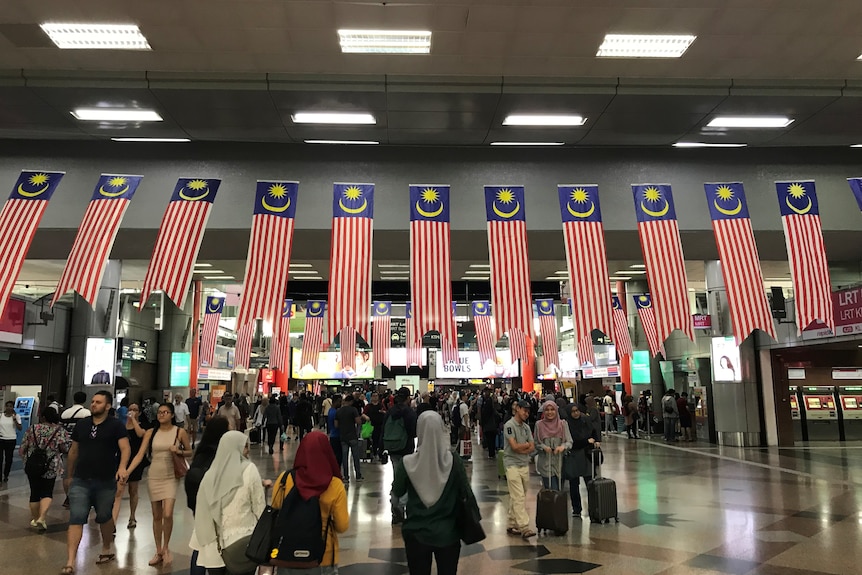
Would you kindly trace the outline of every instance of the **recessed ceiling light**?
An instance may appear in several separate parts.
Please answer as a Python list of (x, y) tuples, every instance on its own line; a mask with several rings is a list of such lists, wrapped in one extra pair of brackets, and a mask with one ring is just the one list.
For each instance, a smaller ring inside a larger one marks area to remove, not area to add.
[(234, 276), (226, 275), (221, 275), (217, 276), (205, 276), (204, 280), (205, 279), (208, 280), (216, 280), (231, 279), (235, 279)]
[(381, 142), (377, 141), (363, 140), (303, 140), (307, 144), (321, 144), (344, 145), (377, 145)]
[(198, 262), (194, 263), (194, 267), (212, 267), (212, 264), (208, 263), (196, 263)]
[(490, 268), (490, 264), (469, 264), (468, 268)]
[(78, 108), (71, 111), (71, 113), (76, 119), (86, 121), (116, 121), (137, 122), (162, 121), (162, 117), (153, 110), (141, 109), (119, 108)]
[(638, 58), (680, 58), (697, 37), (692, 35), (644, 35), (606, 34), (596, 54), (597, 57)]
[(379, 269), (380, 268), (410, 268), (409, 264), (378, 264)]
[(489, 145), (494, 146), (560, 146), (564, 145), (564, 142), (493, 142)]
[(319, 272), (316, 271), (312, 269), (289, 269), (289, 273), (292, 274), (304, 274), (319, 275)]
[(746, 147), (748, 144), (740, 143), (715, 143), (693, 142), (678, 142), (673, 144), (673, 147), (680, 148), (731, 148)]
[(581, 126), (586, 122), (586, 118), (579, 115), (544, 115), (522, 114), (514, 114), (506, 117), (503, 122), (503, 126)]
[(633, 279), (629, 276), (612, 276), (608, 278), (610, 279), (608, 280), (615, 281), (625, 281)]
[(194, 273), (199, 275), (208, 274), (221, 274), (226, 273), (222, 270), (212, 269), (207, 268), (209, 269), (206, 269), (194, 270)]
[(290, 263), (288, 268), (311, 268), (313, 264), (307, 263)]
[(329, 112), (297, 112), (291, 116), (293, 122), (299, 124), (307, 123), (316, 124), (377, 124), (373, 115), (368, 113), (351, 113)]
[(431, 37), (432, 33), (428, 31), (388, 30), (370, 30), (342, 29), (337, 32), (342, 53), (400, 54), (430, 54)]
[(795, 120), (782, 116), (717, 116), (708, 123), (706, 127), (721, 128), (783, 128), (788, 126)]
[(137, 25), (88, 24), (66, 23), (47, 23), (39, 25), (59, 49), (100, 49), (123, 50), (151, 50), (151, 47)]
[(646, 267), (645, 264), (633, 264), (629, 267), (636, 269), (643, 269)]
[(487, 276), (480, 277), (474, 276), (464, 276), (460, 278), (462, 279), (460, 280), (466, 280), (470, 281), (475, 280), (487, 280), (491, 279)]
[(166, 143), (184, 143), (192, 141), (188, 138), (155, 138), (121, 137), (115, 137), (110, 140), (118, 142), (150, 142), (159, 143), (157, 142)]
[(489, 274), (489, 270), (485, 269), (486, 270), (473, 270), (469, 269), (464, 272), (464, 274), (481, 275), (487, 275)]

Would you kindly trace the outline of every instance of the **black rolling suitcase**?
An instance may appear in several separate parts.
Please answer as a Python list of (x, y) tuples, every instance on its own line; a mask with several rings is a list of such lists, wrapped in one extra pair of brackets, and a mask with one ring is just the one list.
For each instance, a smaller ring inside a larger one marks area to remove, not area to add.
[(588, 505), (589, 516), (592, 523), (600, 523), (609, 522), (612, 518), (618, 523), (618, 511), (616, 485), (612, 479), (602, 477), (600, 464), (597, 463), (596, 456), (601, 451), (595, 448), (591, 454), (593, 459), (592, 463), (592, 467), (594, 471), (594, 477), (587, 483)]
[(252, 427), (249, 432), (249, 440), (251, 444), (257, 444), (261, 443), (261, 430), (257, 427)]
[[(538, 493), (537, 498), (536, 527), (539, 532), (543, 531), (553, 531), (555, 535), (561, 536), (568, 532), (569, 526), (567, 494), (563, 491), (542, 488)], [(562, 476), (558, 479), (560, 487), (562, 484)], [(560, 470), (562, 470), (562, 459), (560, 460)], [(550, 485), (550, 474), (548, 477)], [(558, 456), (562, 458), (562, 454)]]

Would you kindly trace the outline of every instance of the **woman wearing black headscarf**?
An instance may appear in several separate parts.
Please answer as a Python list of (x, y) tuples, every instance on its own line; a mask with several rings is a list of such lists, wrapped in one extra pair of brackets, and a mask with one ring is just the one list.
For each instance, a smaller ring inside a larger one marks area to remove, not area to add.
[(593, 448), (599, 445), (600, 433), (582, 412), (577, 403), (569, 406), (570, 410), (567, 422), (572, 440), (572, 447), (565, 459), (564, 466), (565, 475), (570, 484), (570, 494), (574, 516), (581, 516), (582, 508), (579, 484), (583, 476), (585, 484), (593, 473), (591, 467), (591, 452)]

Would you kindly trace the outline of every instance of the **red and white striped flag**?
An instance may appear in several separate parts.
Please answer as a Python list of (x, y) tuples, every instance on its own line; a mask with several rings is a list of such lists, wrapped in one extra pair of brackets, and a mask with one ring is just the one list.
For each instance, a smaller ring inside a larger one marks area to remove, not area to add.
[(787, 250), (794, 290), (796, 321), (799, 334), (816, 320), (820, 320), (835, 334), (834, 312), (831, 291), (831, 282), (819, 214), (819, 206), (813, 180), (799, 182), (776, 182), (776, 186), (784, 230)]
[(390, 368), (391, 330), (391, 301), (376, 301), (373, 303), (372, 322), (372, 330), (373, 334), (372, 349), (375, 362)]
[(283, 370), (287, 369), (288, 365), (288, 352), (290, 345), (290, 322), (292, 315), (292, 311), (293, 299), (284, 299), (282, 307), (278, 331), (274, 331), (271, 341), (272, 345), (270, 356), (270, 367)]
[(31, 243), (49, 201), (65, 172), (22, 171), (9, 197), (0, 212), (0, 271), (0, 316), (2, 316), (19, 275)]
[(281, 314), (288, 281), (288, 272), (291, 253), (298, 188), (298, 182), (257, 181), (255, 200), (247, 262), (238, 317), (238, 323), (244, 324), (259, 317), (273, 325), (273, 339), (279, 335)]
[(455, 363), (459, 361), (457, 345), (457, 328), (454, 316), (448, 309), (452, 299), (451, 278), (449, 185), (410, 185), (409, 189), (410, 203), (410, 266), (411, 290), (414, 318), (414, 326), (420, 336), (432, 330), (439, 332), (443, 363)]
[(250, 363), (252, 340), (256, 325), (256, 321), (252, 320), (251, 322), (240, 327), (237, 332), (237, 341), (235, 351), (235, 367), (239, 367), (250, 368)]
[(211, 297), (207, 297), (202, 332), (199, 349), (200, 355), (199, 361), (203, 365), (212, 366), (215, 347), (217, 343), (219, 325), (224, 305), (225, 298)]
[(650, 294), (634, 295), (634, 299), (647, 341), (651, 355), (654, 357), (660, 353), (665, 357), (667, 355), (664, 348), (663, 341), (659, 339), (656, 326), (656, 321), (653, 309), (652, 300)]
[[(334, 184), (333, 199), (333, 218), (331, 240), (331, 253), (328, 298), (328, 335), (330, 342), (347, 327), (353, 328), (366, 343), (371, 342), (370, 325), (373, 219), (374, 184)], [(355, 356), (344, 358), (343, 368), (354, 368)]]
[(540, 324), (540, 335), (542, 339), (542, 349), (544, 357), (544, 363), (545, 373), (553, 365), (558, 372), (560, 368), (560, 364), (558, 348), (557, 325), (555, 314), (555, 308), (553, 299), (539, 299), (535, 301)]
[(352, 369), (356, 367), (355, 363), (356, 355), (356, 331), (352, 328), (346, 325), (341, 331), (339, 337), (339, 348), (341, 356), (341, 365), (343, 370)]
[(691, 314), (683, 253), (670, 185), (663, 184), (632, 185), (633, 194), (638, 224), (638, 232), (646, 267), (655, 316), (656, 331), (660, 341), (664, 342), (674, 329), (680, 329), (694, 342), (694, 329)]
[(619, 356), (627, 355), (631, 357), (633, 354), (633, 348), (628, 326), (626, 312), (622, 307), (621, 302), (618, 296), (612, 296), (612, 302), (614, 326), (613, 340), (616, 346), (616, 350)]
[(743, 184), (737, 183), (704, 184), (725, 285), (733, 330), (737, 346), (753, 331), (759, 328), (776, 340), (774, 323), (765, 293), (763, 276), (749, 214)]
[(161, 223), (151, 259), (144, 280), (141, 296), (141, 310), (153, 291), (162, 289), (167, 297), (173, 301), (179, 309), (183, 308), (203, 235), (221, 180), (217, 179), (179, 178)]
[(406, 353), (407, 357), (406, 361), (408, 369), (411, 365), (416, 365), (423, 368), (422, 345), (422, 337), (417, 334), (412, 313), (412, 302), (406, 302), (405, 324), (406, 340)]
[(326, 307), (326, 302), (319, 300), (308, 300), (306, 308), (306, 315), (304, 332), (302, 344), (300, 365), (293, 368), (296, 372), (307, 365), (312, 365), (316, 372), (318, 365), (319, 353), (325, 350), (323, 333), (324, 319)]
[(579, 347), (586, 355), (579, 355), (579, 360), (595, 365), (591, 333), (594, 328), (608, 336), (612, 334), (613, 324), (610, 302), (611, 295), (603, 225), (598, 194), (598, 185), (559, 185), (558, 192), (572, 297), (570, 307), (573, 324), (573, 335)]
[(474, 301), (472, 304), (472, 310), (476, 336), (480, 357), (480, 361), (483, 366), (488, 361), (496, 362), (496, 344), (497, 338), (494, 334), (492, 323), (492, 319), (490, 302), (486, 301)]
[(528, 362), (527, 338), (533, 338), (532, 301), (527, 242), (523, 186), (485, 186), (485, 195), (490, 261), (490, 277), (493, 308), (497, 333), (508, 333), (513, 361), (520, 359)]
[(104, 270), (119, 228), (127, 208), (143, 176), (131, 176), (102, 174), (98, 182), (75, 239), (51, 303), (52, 307), (64, 295), (70, 291), (76, 291), (94, 308)]

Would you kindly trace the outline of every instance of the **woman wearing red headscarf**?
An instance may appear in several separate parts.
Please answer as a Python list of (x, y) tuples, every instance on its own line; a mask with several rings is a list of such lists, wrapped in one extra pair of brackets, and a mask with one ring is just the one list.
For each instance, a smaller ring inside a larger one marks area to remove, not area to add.
[[(307, 500), (315, 496), (319, 497), (321, 518), (324, 531), (329, 527), (331, 517), (331, 530), (328, 534), (320, 533), (326, 539), (326, 547), (320, 567), (319, 575), (333, 575), (338, 573), (338, 533), (343, 533), (349, 528), (349, 517), (346, 494), (339, 467), (337, 463), (327, 435), (319, 431), (313, 431), (304, 436), (297, 451), (293, 470), (284, 472), (275, 483), (272, 506), (280, 510), (284, 499), (293, 489), (297, 489), (301, 498)], [(309, 574), (309, 569), (291, 569), (279, 568), (279, 574), (293, 575), (295, 573)], [(281, 485), (283, 474), (287, 474), (283, 489)]]

